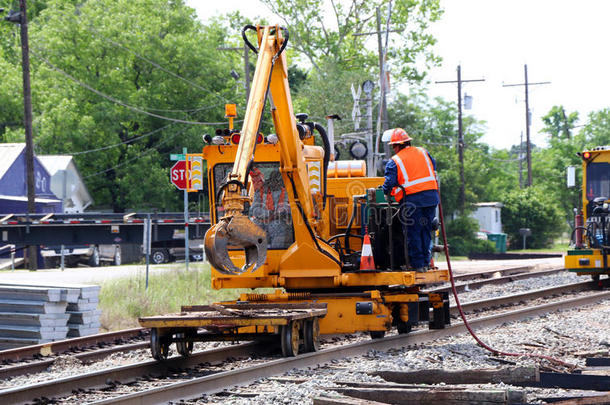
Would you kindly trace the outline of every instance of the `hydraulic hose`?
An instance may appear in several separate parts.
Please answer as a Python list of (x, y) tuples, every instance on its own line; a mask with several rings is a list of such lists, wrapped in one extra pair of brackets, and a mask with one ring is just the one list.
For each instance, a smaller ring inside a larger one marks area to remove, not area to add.
[(353, 195), (352, 214), (349, 221), (345, 232), (344, 247), (346, 251), (350, 250), (350, 245), (349, 240), (351, 233), (352, 226), (356, 216), (358, 201), (360, 199), (366, 198), (366, 194), (362, 195)]
[(328, 166), (330, 159), (331, 148), (330, 147), (330, 143), (327, 132), (323, 126), (319, 124), (314, 122), (314, 129), (317, 130), (321, 137), (323, 142), (324, 153), (323, 168), (323, 178), (322, 182), (323, 192), (323, 210), (326, 206), (327, 196), (327, 176)]
[(455, 285), (454, 277), (451, 266), (445, 229), (442, 205), (439, 192), (439, 212), (442, 237), (443, 237), (444, 251), (446, 257), (452, 290), (453, 295), (461, 318), (466, 328), (470, 334), (481, 347), (496, 355), (519, 357), (523, 357), (538, 358), (573, 369), (577, 367), (576, 365), (568, 363), (553, 357), (535, 353), (516, 353), (503, 351), (493, 348), (482, 341), (475, 333), (467, 320), (460, 303)]

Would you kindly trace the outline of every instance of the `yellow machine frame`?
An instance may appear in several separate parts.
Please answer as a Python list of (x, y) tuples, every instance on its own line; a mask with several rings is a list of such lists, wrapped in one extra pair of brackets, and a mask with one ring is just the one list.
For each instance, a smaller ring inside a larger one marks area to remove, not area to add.
[[(598, 279), (601, 274), (605, 274), (610, 275), (610, 271), (608, 259), (604, 257), (602, 249), (590, 246), (589, 240), (585, 236), (585, 232), (582, 232), (582, 239), (579, 241), (583, 248), (576, 248), (567, 251), (564, 257), (564, 263), (567, 270), (575, 272), (579, 275), (591, 275), (594, 279)], [(585, 151), (580, 154), (582, 161), (582, 191), (581, 195), (582, 201), (582, 210), (583, 224), (587, 224), (590, 202), (587, 196), (587, 192), (591, 187), (587, 177), (589, 163), (610, 163), (610, 147), (604, 146)], [(610, 173), (607, 174), (610, 178)], [(610, 195), (605, 196), (610, 198)]]
[[(398, 320), (406, 325), (421, 319), (429, 320), (428, 309), (434, 309), (436, 327), (440, 328), (449, 322), (447, 294), (427, 294), (420, 291), (420, 286), (448, 281), (449, 277), (447, 270), (432, 270), (425, 273), (398, 269), (387, 269), (367, 271), (344, 271), (338, 252), (327, 242), (332, 236), (345, 233), (352, 213), (353, 198), (381, 185), (384, 179), (380, 177), (365, 177), (365, 170), (336, 172), (328, 176), (326, 205), (319, 186), (321, 178), (320, 168), (324, 165), (324, 149), (314, 144), (313, 135), (296, 122), (290, 94), (283, 31), (279, 26), (257, 26), (258, 58), (248, 105), (238, 144), (227, 135), (222, 143), (204, 146), (201, 156), (207, 163), (208, 186), (212, 227), (206, 235), (206, 254), (211, 265), (212, 288), (278, 288), (274, 293), (256, 294), (242, 294), (238, 302), (259, 303), (304, 303), (327, 304), (327, 314), (319, 320), (319, 334), (388, 331)], [(245, 213), (245, 207), (254, 200), (247, 176), (251, 167), (268, 162), (277, 163), (289, 203), (295, 240), (288, 248), (272, 250), (251, 235), (263, 232)], [(278, 143), (259, 142), (258, 129), (267, 97), (278, 139)], [(169, 324), (150, 318), (140, 319), (141, 326), (155, 328), (177, 328), (194, 326), (175, 319)], [(233, 165), (224, 185), (215, 184), (214, 168), (221, 164)], [(358, 211), (351, 227), (352, 234), (362, 230), (362, 220)], [(237, 333), (256, 333), (256, 326), (253, 320), (250, 326), (239, 327)], [(359, 248), (363, 242), (359, 239), (351, 238), (353, 245)], [(237, 302), (220, 303), (230, 305)]]

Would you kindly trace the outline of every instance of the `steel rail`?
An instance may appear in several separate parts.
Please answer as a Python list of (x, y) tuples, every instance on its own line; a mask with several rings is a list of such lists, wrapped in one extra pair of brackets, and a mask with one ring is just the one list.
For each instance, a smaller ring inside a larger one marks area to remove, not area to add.
[[(462, 307), (465, 312), (471, 312), (515, 304), (524, 301), (553, 296), (570, 292), (576, 292), (594, 289), (595, 285), (592, 281), (588, 281), (530, 291), (519, 294), (503, 296), (463, 303)], [(104, 348), (86, 352), (73, 354), (73, 357), (85, 362), (101, 359), (113, 353), (120, 352), (127, 352), (141, 349), (145, 349), (149, 347), (148, 341), (122, 345), (108, 348)], [(0, 368), (0, 379), (21, 375), (41, 372), (53, 364), (56, 358), (54, 357), (49, 359), (25, 364), (22, 364)], [(459, 313), (453, 304), (450, 308), (450, 314), (455, 316)]]
[[(559, 268), (545, 270), (517, 274), (500, 277), (481, 280), (459, 284), (455, 285), (457, 292), (462, 292), (480, 288), (486, 285), (492, 285), (505, 284), (514, 281), (546, 276), (566, 271), (563, 267)], [(440, 287), (425, 290), (428, 292), (451, 292), (451, 286), (446, 286)]]
[(54, 354), (58, 354), (85, 347), (100, 344), (108, 344), (124, 339), (130, 339), (144, 337), (148, 335), (148, 330), (141, 328), (129, 329), (63, 340), (11, 349), (0, 351), (0, 362), (19, 361), (32, 358), (39, 356), (48, 356)]
[[(245, 385), (260, 379), (283, 373), (293, 369), (319, 365), (338, 359), (362, 355), (371, 350), (376, 350), (380, 351), (411, 346), (466, 332), (466, 328), (463, 323), (458, 323), (439, 330), (431, 330), (419, 331), (406, 335), (397, 335), (375, 340), (364, 341), (347, 345), (325, 349), (318, 352), (308, 353), (292, 358), (284, 358), (245, 368), (218, 373), (184, 382), (175, 383), (113, 398), (97, 401), (90, 403), (95, 405), (110, 404), (137, 405), (165, 403), (181, 399), (186, 400), (198, 398), (205, 394), (212, 394), (234, 386)], [(563, 309), (568, 309), (591, 304), (610, 298), (610, 291), (604, 291), (581, 297), (541, 305), (475, 319), (469, 322), (473, 329), (495, 326)]]
[(236, 358), (250, 356), (254, 353), (266, 353), (274, 346), (262, 341), (241, 344), (195, 353), (186, 358), (176, 356), (162, 362), (151, 360), (140, 363), (116, 367), (75, 376), (42, 382), (20, 387), (9, 388), (4, 390), (0, 390), (0, 404), (20, 404), (31, 403), (37, 398), (46, 398), (59, 397), (71, 394), (75, 390), (83, 389), (107, 388), (109, 383), (119, 382), (124, 383), (132, 382), (144, 376), (163, 376), (177, 369), (193, 367), (203, 363), (218, 364), (223, 362), (230, 358)]
[[(269, 350), (274, 346), (260, 342), (239, 345), (197, 353), (188, 358), (174, 357), (164, 362), (150, 361), (138, 364), (117, 367), (79, 376), (66, 378), (0, 391), (0, 403), (24, 403), (40, 397), (47, 398), (68, 395), (75, 389), (86, 389), (107, 387), (109, 382), (129, 383), (145, 375), (164, 376), (173, 369), (192, 367), (204, 362), (209, 363), (222, 362), (231, 357), (247, 356)], [(442, 330), (418, 331), (408, 335), (391, 336), (383, 339), (360, 342), (336, 348), (325, 349), (316, 353), (309, 353), (293, 358), (274, 360), (255, 367), (249, 372), (249, 368), (219, 373), (193, 380), (202, 384), (193, 390), (199, 394), (216, 392), (230, 386), (244, 384), (263, 377), (284, 372), (296, 367), (304, 367), (340, 358), (362, 354), (369, 350), (384, 350), (389, 348), (419, 344), (466, 331), (464, 325), (459, 323)], [(610, 297), (610, 292), (603, 292), (586, 296), (479, 318), (470, 321), (473, 328), (477, 328), (501, 324), (564, 308), (572, 308)], [(551, 295), (562, 289), (572, 291), (592, 287), (592, 282), (572, 284), (555, 288), (533, 291), (533, 298)], [(472, 308), (498, 306), (497, 302), (503, 302), (515, 297), (509, 296), (463, 304)], [(99, 403), (136, 403), (155, 403), (161, 394), (152, 392), (153, 397), (144, 399), (143, 402), (131, 402), (133, 394)], [(181, 390), (180, 384), (186, 384), (186, 392), (191, 392), (190, 382), (176, 383), (161, 387), (164, 392), (177, 384), (177, 392)], [(517, 295), (519, 300), (528, 298), (526, 293)], [(314, 358), (308, 364), (309, 358)]]
[(479, 279), (487, 279), (493, 277), (497, 274), (499, 274), (502, 276), (506, 276), (528, 272), (530, 272), (533, 268), (533, 266), (517, 266), (515, 267), (510, 267), (502, 268), (494, 270), (487, 270), (468, 273), (454, 275), (454, 280), (459, 281), (463, 281)]
[[(150, 343), (147, 341), (143, 342), (129, 344), (125, 344), (107, 348), (98, 349), (86, 352), (77, 353), (71, 356), (85, 363), (104, 358), (111, 354), (119, 352), (129, 352), (142, 349), (146, 349), (150, 347)], [(12, 365), (0, 368), (0, 380), (20, 375), (31, 374), (42, 372), (54, 363), (57, 359), (57, 356), (40, 360), (22, 364)]]
[[(546, 288), (534, 290), (512, 295), (502, 296), (462, 303), (461, 306), (464, 312), (471, 312), (504, 306), (513, 304), (517, 304), (522, 301), (531, 300), (569, 293), (591, 290), (595, 289), (596, 285), (593, 281), (587, 281), (568, 284)], [(459, 315), (459, 311), (455, 305), (451, 305), (450, 310), (450, 315)]]

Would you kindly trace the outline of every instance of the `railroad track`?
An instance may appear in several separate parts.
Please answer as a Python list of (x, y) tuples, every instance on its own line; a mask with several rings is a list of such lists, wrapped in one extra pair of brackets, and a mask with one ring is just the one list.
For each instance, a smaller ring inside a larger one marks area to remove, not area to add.
[[(102, 389), (111, 385), (128, 384), (148, 376), (164, 377), (176, 372), (203, 363), (211, 365), (221, 364), (231, 358), (246, 358), (268, 352), (271, 345), (263, 343), (249, 343), (196, 353), (188, 358), (173, 357), (164, 362), (150, 361), (42, 383), (0, 391), (0, 403), (25, 403), (39, 397), (51, 398), (69, 395), (75, 390), (95, 390), (93, 403), (105, 404), (109, 403), (130, 404), (154, 403), (199, 397), (205, 394), (211, 394), (236, 385), (244, 385), (258, 379), (283, 373), (291, 369), (311, 366), (337, 359), (365, 354), (370, 350), (384, 350), (420, 344), (464, 332), (466, 327), (460, 322), (441, 330), (420, 330), (407, 335), (390, 336), (383, 339), (363, 341), (324, 349), (318, 352), (304, 354), (294, 358), (288, 358), (260, 360), (259, 364), (249, 365), (230, 371), (211, 371), (209, 366), (202, 372), (189, 374), (180, 381), (149, 389), (142, 389), (137, 392), (118, 396), (110, 390), (106, 393)], [(610, 298), (610, 291), (604, 291), (530, 307), (523, 308), (492, 315), (479, 317), (470, 321), (472, 328), (489, 327), (563, 309), (586, 305)], [(524, 293), (512, 297), (512, 302), (558, 295), (568, 292), (586, 291), (594, 287), (592, 282), (583, 282)], [(511, 297), (500, 297), (464, 304), (466, 312), (503, 306), (511, 302)]]
[(143, 328), (135, 328), (93, 335), (41, 344), (0, 351), (0, 362), (5, 364), (34, 358), (56, 354), (60, 354), (98, 345), (109, 344), (115, 344), (118, 342), (133, 339), (142, 339), (148, 337), (148, 331)]
[[(141, 328), (130, 329), (59, 341), (50, 343), (0, 351), (0, 363), (9, 364), (0, 368), (0, 380), (20, 375), (38, 373), (45, 370), (54, 363), (58, 355), (69, 354), (83, 363), (89, 363), (106, 357), (111, 354), (121, 352), (128, 352), (149, 347), (148, 336), (148, 330)], [(475, 272), (455, 276), (456, 281), (472, 281), (467, 285), (472, 285), (472, 289), (478, 288), (488, 284), (506, 283), (515, 280), (518, 275), (531, 271), (532, 266), (518, 266), (496, 270)], [(561, 271), (558, 269), (553, 269), (549, 271), (533, 272), (531, 277), (538, 277)], [(446, 291), (445, 287), (436, 289), (438, 291)], [(19, 362), (19, 364), (10, 365), (14, 362)], [(464, 284), (457, 288), (463, 289)], [(485, 305), (484, 301), (479, 305)]]

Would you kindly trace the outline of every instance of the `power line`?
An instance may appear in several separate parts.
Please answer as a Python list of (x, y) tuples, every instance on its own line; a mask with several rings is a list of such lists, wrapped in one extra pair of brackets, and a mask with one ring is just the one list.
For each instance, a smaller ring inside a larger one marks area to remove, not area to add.
[(156, 145), (151, 148), (149, 148), (140, 154), (125, 161), (109, 168), (89, 175), (82, 178), (87, 179), (110, 171), (123, 166), (150, 153), (158, 147), (166, 143), (172, 139), (185, 132), (187, 128), (185, 128), (181, 131), (180, 131), (166, 139), (160, 142)]
[(67, 153), (74, 156), (79, 155), (105, 150), (120, 146), (129, 144), (141, 139), (152, 135), (156, 133), (164, 130), (171, 126), (177, 123), (171, 123), (163, 127), (158, 128), (145, 134), (132, 138), (123, 142), (118, 143), (94, 149), (77, 152)]
[(228, 122), (204, 122), (183, 120), (164, 116), (147, 111), (139, 107), (129, 105), (92, 87), (67, 73), (53, 64), (42, 56), (31, 50), (30, 51), (32, 54), (41, 60), (51, 68), (61, 74), (68, 78), (82, 87), (116, 104), (120, 105), (133, 111), (137, 112), (157, 118), (174, 122), (193, 125), (226, 125)]

